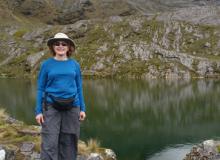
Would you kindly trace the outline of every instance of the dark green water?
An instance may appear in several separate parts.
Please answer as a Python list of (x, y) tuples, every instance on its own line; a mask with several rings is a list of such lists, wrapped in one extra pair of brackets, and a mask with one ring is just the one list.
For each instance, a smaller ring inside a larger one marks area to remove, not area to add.
[[(175, 80), (171, 81), (153, 80), (146, 81), (136, 80), (84, 80), (84, 93), (87, 106), (87, 120), (82, 124), (81, 135), (81, 140), (87, 140), (90, 138), (95, 138), (99, 140), (102, 146), (112, 148), (116, 153), (119, 160), (177, 160), (182, 159), (192, 146), (204, 140), (213, 138), (217, 139), (220, 135), (220, 80), (203, 80), (191, 81)], [(28, 80), (16, 79), (0, 79), (0, 105), (5, 107), (8, 112), (14, 117), (27, 123), (31, 124), (35, 124), (34, 115), (35, 97), (36, 87), (35, 83)]]

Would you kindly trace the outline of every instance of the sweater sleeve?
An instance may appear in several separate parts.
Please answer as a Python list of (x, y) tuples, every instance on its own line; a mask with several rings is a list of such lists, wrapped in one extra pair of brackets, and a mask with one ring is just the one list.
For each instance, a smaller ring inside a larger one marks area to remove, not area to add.
[(84, 101), (83, 92), (82, 82), (82, 78), (81, 74), (80, 65), (77, 63), (75, 63), (77, 68), (76, 69), (76, 77), (75, 81), (76, 79), (77, 90), (79, 98), (80, 104), (80, 111), (84, 111), (85, 113), (86, 109)]
[(45, 63), (42, 63), (39, 74), (38, 73), (37, 87), (36, 102), (35, 114), (37, 115), (41, 113), (42, 113), (42, 108), (43, 98), (45, 90), (46, 85), (47, 75)]

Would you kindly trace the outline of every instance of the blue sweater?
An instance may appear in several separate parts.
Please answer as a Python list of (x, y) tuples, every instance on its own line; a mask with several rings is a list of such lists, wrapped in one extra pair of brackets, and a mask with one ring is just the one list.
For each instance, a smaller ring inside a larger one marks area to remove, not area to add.
[[(36, 107), (35, 111), (36, 115), (42, 113), (42, 105), (45, 93), (49, 94), (55, 97), (63, 98), (67, 98), (74, 97), (75, 99), (73, 106), (80, 107), (80, 110), (85, 112), (85, 105), (83, 96), (82, 83), (80, 67), (78, 63), (74, 60), (73, 59), (69, 59), (64, 61), (55, 60), (54, 58), (49, 58), (42, 63), (38, 78), (37, 85), (38, 83), (37, 90), (37, 98)], [(45, 100), (49, 103), (52, 103), (52, 101), (47, 95), (47, 100)]]

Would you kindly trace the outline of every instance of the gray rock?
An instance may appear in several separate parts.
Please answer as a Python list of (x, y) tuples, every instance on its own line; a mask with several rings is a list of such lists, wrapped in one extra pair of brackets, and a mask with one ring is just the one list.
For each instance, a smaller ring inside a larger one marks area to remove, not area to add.
[(129, 20), (129, 24), (132, 28), (134, 32), (138, 32), (142, 29), (142, 25), (143, 21), (141, 19), (135, 18), (137, 19), (134, 19), (130, 21)]
[(41, 51), (33, 55), (29, 55), (26, 60), (28, 67), (29, 65), (32, 69), (34, 67), (45, 54), (45, 51)]
[(211, 47), (211, 44), (208, 42), (207, 41), (204, 45), (204, 47), (209, 48)]
[(36, 158), (32, 156), (36, 156), (34, 155), (36, 154), (33, 155), (33, 151), (35, 144), (31, 142), (23, 142), (21, 145), (20, 149), (20, 153), (24, 155), (25, 157), (25, 159), (29, 160), (33, 160), (35, 159), (31, 159), (33, 158), (31, 157)]
[(88, 160), (104, 160), (104, 159), (100, 154), (96, 153), (90, 153), (90, 154), (87, 159)]
[(28, 32), (23, 35), (22, 38), (27, 41), (37, 41), (38, 43), (42, 43), (42, 39), (44, 39), (44, 33), (51, 29), (51, 26), (49, 26), (42, 28), (38, 28), (32, 32)]
[(17, 151), (8, 149), (7, 151), (6, 149), (6, 156), (5, 160), (16, 160), (15, 157), (16, 152)]
[(40, 153), (34, 152), (31, 154), (31, 160), (40, 160)]
[(105, 43), (103, 45), (99, 47), (96, 53), (102, 53), (108, 50), (108, 45), (109, 44)]
[(219, 50), (220, 46), (220, 40), (218, 40), (217, 47)]
[(216, 149), (216, 145), (214, 141), (215, 140), (207, 140), (202, 143), (203, 147), (203, 149), (207, 151), (209, 154), (210, 152), (216, 154), (218, 153), (217, 147)]
[(103, 61), (97, 61), (97, 63), (92, 66), (91, 69), (92, 70), (97, 70), (98, 71), (104, 69), (105, 65), (104, 66)]
[(23, 152), (32, 152), (35, 145), (33, 144), (35, 143), (29, 142), (24, 142), (21, 144), (20, 151)]
[[(166, 22), (164, 27), (165, 29), (165, 33), (164, 31), (163, 37), (161, 41), (161, 47), (162, 45), (165, 49), (169, 49), (170, 45), (170, 40), (168, 39), (168, 35), (171, 31), (171, 24), (170, 23), (166, 24)], [(158, 32), (157, 35), (158, 37)]]
[(214, 70), (212, 69), (211, 65), (213, 64), (207, 61), (199, 61), (198, 65), (197, 66), (197, 71), (200, 75), (205, 76), (206, 74), (207, 73)]
[(92, 2), (89, 0), (80, 0), (79, 2), (82, 6), (82, 7), (86, 8), (84, 7), (88, 7), (92, 5)]
[(148, 68), (148, 72), (144, 74), (143, 73), (143, 78), (149, 79), (153, 79), (159, 77), (160, 74), (158, 70), (155, 66), (151, 65), (149, 65)]
[(10, 149), (6, 146), (0, 145), (0, 160), (15, 160), (16, 156), (15, 154), (19, 152), (21, 153), (26, 157), (23, 159), (28, 160), (40, 160), (40, 154), (36, 152), (33, 152), (34, 146), (35, 145), (31, 142), (25, 142), (21, 144), (20, 151), (16, 148), (12, 149)]
[(107, 159), (112, 160), (116, 160), (116, 154), (112, 151), (114, 150), (109, 149), (105, 149), (105, 155)]
[(8, 44), (9, 46), (14, 45), (17, 43), (14, 41), (9, 41)]
[(109, 21), (115, 23), (122, 22), (123, 20), (124, 19), (120, 16), (110, 16)]
[(26, 50), (27, 50), (25, 46), (21, 45), (16, 45), (18, 44), (14, 45), (10, 45), (10, 51), (8, 53), (9, 56), (13, 56), (14, 58), (23, 54), (23, 52), (24, 54)]
[(185, 21), (197, 24), (204, 24), (219, 25), (220, 23), (220, 19), (218, 15), (220, 8), (219, 6), (210, 5), (208, 6), (200, 6), (188, 7), (176, 10), (177, 11), (161, 13), (162, 14), (158, 15), (157, 20), (166, 21), (174, 21), (176, 20)]
[(4, 153), (5, 155), (5, 159), (2, 160), (15, 160), (15, 157), (16, 149), (9, 149), (8, 147), (1, 145), (0, 146), (0, 150), (2, 150), (2, 154), (1, 152), (3, 158)]
[(15, 57), (12, 55), (10, 56), (9, 56), (1, 62), (0, 61), (0, 66), (2, 66), (7, 64)]
[(203, 159), (212, 160), (219, 160), (220, 156), (219, 152), (218, 151), (217, 147), (218, 145), (219, 147), (220, 143), (219, 141), (209, 140), (207, 140), (202, 143), (195, 146), (191, 149), (190, 153), (188, 153), (184, 159), (185, 160), (199, 160)]
[(19, 47), (14, 47), (10, 48), (10, 51), (6, 54), (8, 55), (7, 58), (0, 62), (0, 66), (2, 66), (8, 64), (12, 60), (17, 57), (23, 54), (26, 50), (26, 48), (23, 48), (21, 45), (19, 49)]
[(0, 149), (0, 160), (5, 160), (6, 155), (6, 151), (4, 149)]
[(149, 51), (149, 48), (147, 44), (142, 42), (138, 43), (140, 44), (133, 44), (132, 46), (133, 54), (135, 58), (140, 58), (142, 60), (146, 60), (150, 59), (150, 57), (152, 53), (152, 52)]
[(87, 156), (83, 155), (77, 155), (77, 160), (87, 160)]
[(82, 35), (88, 31), (90, 23), (92, 23), (88, 20), (79, 20), (81, 21), (77, 21), (76, 23), (68, 25), (66, 25), (62, 28), (61, 32), (65, 33), (69, 33), (69, 35), (73, 35), (71, 34), (75, 32), (75, 34), (80, 36), (81, 35)]
[(8, 116), (6, 120), (6, 123), (13, 124), (21, 124), (22, 122), (17, 120), (12, 117)]
[(175, 72), (170, 69), (168, 69), (165, 74), (165, 78), (170, 79), (178, 79), (179, 77), (178, 73)]

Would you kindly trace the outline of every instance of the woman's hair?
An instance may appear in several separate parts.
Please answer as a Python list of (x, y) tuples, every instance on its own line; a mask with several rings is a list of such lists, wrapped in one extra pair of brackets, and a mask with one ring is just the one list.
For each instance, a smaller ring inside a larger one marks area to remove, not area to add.
[[(67, 41), (65, 41), (68, 45), (69, 50), (67, 52), (67, 57), (70, 57), (75, 50), (74, 46), (73, 46)], [(52, 42), (50, 46), (49, 44), (49, 48), (53, 56), (57, 55), (56, 54), (53, 47), (54, 43), (56, 43), (56, 41), (53, 42), (53, 44)]]

